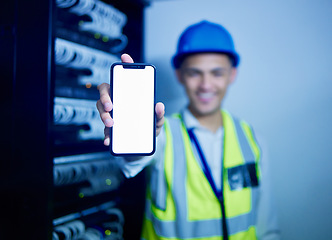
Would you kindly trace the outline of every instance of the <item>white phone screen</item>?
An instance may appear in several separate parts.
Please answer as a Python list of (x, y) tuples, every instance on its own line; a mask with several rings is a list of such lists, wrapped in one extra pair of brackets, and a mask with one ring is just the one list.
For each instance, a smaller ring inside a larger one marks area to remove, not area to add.
[(155, 69), (152, 65), (134, 64), (116, 64), (112, 66), (111, 87), (111, 94), (113, 105), (113, 110), (111, 111), (111, 115), (114, 121), (114, 125), (111, 129), (111, 153), (115, 155), (133, 154), (136, 155), (150, 155), (154, 153), (155, 149), (155, 122), (154, 118), (155, 90)]

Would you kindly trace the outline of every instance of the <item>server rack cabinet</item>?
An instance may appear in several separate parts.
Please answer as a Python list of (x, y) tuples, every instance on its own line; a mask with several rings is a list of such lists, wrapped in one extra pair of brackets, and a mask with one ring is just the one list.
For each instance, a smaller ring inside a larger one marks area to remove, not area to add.
[(18, 239), (21, 234), (29, 236), (33, 239), (45, 239), (50, 236), (51, 231), (52, 187), (52, 156), (51, 152), (52, 140), (51, 134), (52, 116), (52, 80), (53, 76), (52, 65), (52, 20), (53, 5), (51, 1), (33, 1), (3, 1), (0, 8), (1, 28), (0, 46), (1, 50), (1, 81), (2, 85), (1, 102), (1, 164), (0, 168), (1, 200), (2, 205), (0, 231), (0, 239)]
[[(78, 46), (91, 49), (97, 53), (97, 59), (103, 59), (104, 53), (117, 57), (125, 51), (131, 54), (136, 61), (143, 61), (143, 8), (147, 5), (142, 1), (127, 0), (123, 1), (107, 0), (103, 1), (93, 0), (88, 1), (74, 0), (75, 4), (61, 9), (58, 4), (64, 1), (15, 0), (3, 2), (0, 11), (0, 71), (2, 91), (1, 96), (1, 141), (0, 182), (2, 210), (0, 217), (0, 239), (59, 239), (67, 237), (68, 230), (71, 239), (75, 239), (83, 231), (104, 221), (100, 228), (104, 228), (104, 237), (111, 233), (107, 228), (111, 228), (110, 218), (118, 217), (117, 221), (121, 222), (121, 215), (125, 216), (125, 231), (123, 235), (125, 239), (138, 239), (141, 219), (144, 194), (144, 173), (135, 179), (119, 183), (119, 178), (109, 178), (116, 174), (114, 164), (106, 161), (108, 149), (102, 145), (102, 139), (95, 136), (90, 119), (96, 115), (92, 110), (72, 109), (79, 102), (86, 107), (98, 99), (96, 83), (91, 83), (91, 76), (100, 74), (98, 66), (93, 70), (83, 67), (71, 66), (58, 61), (57, 54), (62, 43), (71, 50)], [(125, 40), (116, 40), (100, 31), (82, 30), (81, 26), (90, 21), (86, 14), (78, 14), (70, 8), (84, 2), (98, 2), (109, 5), (125, 14), (127, 21), (122, 31)], [(111, 48), (128, 39), (124, 49)], [(111, 191), (104, 184), (113, 186)]]

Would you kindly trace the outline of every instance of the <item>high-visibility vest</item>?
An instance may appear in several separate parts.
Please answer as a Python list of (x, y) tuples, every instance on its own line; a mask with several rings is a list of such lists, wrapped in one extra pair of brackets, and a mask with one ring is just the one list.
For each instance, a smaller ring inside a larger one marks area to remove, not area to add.
[[(222, 216), (221, 204), (212, 189), (196, 157), (186, 128), (179, 115), (166, 120), (165, 125), (166, 141), (164, 158), (152, 166), (151, 178), (147, 193), (146, 210), (144, 218), (142, 233), (142, 239), (150, 240), (159, 239), (164, 240), (173, 239), (218, 240), (223, 239)], [(260, 174), (259, 161), (261, 153), (251, 128), (246, 122), (234, 118), (226, 111), (222, 110), (224, 130), (222, 179), (223, 189), (223, 194), (228, 236), (228, 240), (256, 240), (256, 232), (255, 228), (259, 190), (259, 178)]]

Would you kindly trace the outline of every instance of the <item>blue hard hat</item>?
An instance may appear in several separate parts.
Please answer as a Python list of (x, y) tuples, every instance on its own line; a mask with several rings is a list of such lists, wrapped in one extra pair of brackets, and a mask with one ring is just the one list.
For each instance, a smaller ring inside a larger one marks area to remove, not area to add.
[(238, 54), (235, 50), (234, 44), (231, 36), (229, 32), (221, 25), (204, 20), (196, 24), (190, 26), (184, 31), (180, 37), (178, 44), (176, 54), (172, 57), (173, 68), (179, 68), (184, 58), (189, 55), (197, 53), (223, 53), (228, 55), (232, 58), (232, 62), (234, 67), (238, 66), (240, 58)]

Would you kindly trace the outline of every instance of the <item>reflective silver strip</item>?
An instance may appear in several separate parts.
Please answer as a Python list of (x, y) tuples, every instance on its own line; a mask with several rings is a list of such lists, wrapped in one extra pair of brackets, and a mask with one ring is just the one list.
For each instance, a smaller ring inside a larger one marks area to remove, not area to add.
[(244, 159), (246, 163), (254, 163), (255, 161), (255, 156), (253, 151), (251, 148), (247, 138), (241, 125), (239, 120), (238, 119), (233, 117), (233, 120), (236, 130), (242, 153)]
[(164, 158), (163, 158), (155, 164), (151, 166), (151, 178), (150, 182), (151, 196), (152, 201), (156, 207), (164, 211), (166, 210), (166, 205), (167, 189), (167, 185), (165, 173), (164, 162)]
[[(155, 230), (158, 236), (161, 236), (167, 238), (179, 238), (183, 239), (190, 238), (206, 238), (216, 236), (222, 236), (221, 219), (200, 220), (194, 221), (189, 221), (185, 219), (181, 221), (177, 215), (176, 221), (163, 221), (155, 217), (150, 212), (145, 216), (152, 221)], [(233, 235), (240, 232), (247, 231), (249, 227), (255, 225), (256, 221), (256, 215), (251, 211), (247, 214), (239, 215), (239, 216), (227, 219), (229, 235)], [(150, 202), (148, 202), (147, 208), (150, 209)], [(180, 210), (180, 212), (185, 212), (178, 208), (177, 214)]]
[[(157, 235), (167, 238), (179, 238), (183, 239), (194, 238), (206, 238), (216, 236), (222, 236), (222, 224), (221, 219), (216, 219), (192, 221), (188, 221), (186, 186), (185, 187), (186, 180), (186, 162), (185, 149), (181, 129), (181, 120), (172, 118), (168, 120), (173, 140), (173, 157), (174, 161), (173, 166), (174, 166), (173, 173), (173, 187), (172, 189), (174, 198), (176, 213), (176, 221), (164, 221), (157, 218), (150, 212), (151, 208), (151, 202), (147, 200), (146, 213), (146, 217), (151, 220)], [(255, 225), (256, 221), (256, 210), (231, 218), (227, 219), (229, 235), (233, 235), (240, 232), (247, 231), (249, 227)], [(252, 189), (252, 197), (253, 202), (256, 202), (257, 197), (256, 193), (257, 189)], [(246, 137), (245, 140), (241, 140), (248, 143)]]

